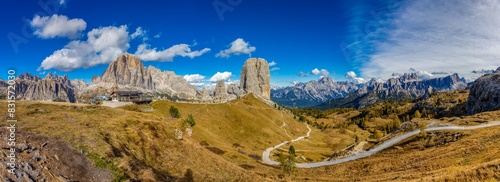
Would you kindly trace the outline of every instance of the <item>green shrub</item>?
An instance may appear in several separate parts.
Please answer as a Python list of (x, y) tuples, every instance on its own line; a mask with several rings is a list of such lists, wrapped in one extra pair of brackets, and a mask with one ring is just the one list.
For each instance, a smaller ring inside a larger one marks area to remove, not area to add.
[(191, 127), (195, 126), (196, 123), (192, 115), (193, 114), (188, 114), (188, 117), (187, 118), (183, 120), (183, 124), (187, 124), (186, 123), (190, 125)]
[(170, 106), (169, 111), (171, 117), (174, 118), (180, 118), (181, 116), (179, 109), (173, 106)]

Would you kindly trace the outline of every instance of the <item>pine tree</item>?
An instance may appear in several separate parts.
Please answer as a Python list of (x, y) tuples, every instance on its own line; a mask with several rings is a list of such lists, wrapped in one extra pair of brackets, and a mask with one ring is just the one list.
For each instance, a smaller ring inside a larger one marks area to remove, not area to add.
[(183, 120), (183, 124), (187, 124), (186, 123), (190, 125), (192, 127), (193, 127), (197, 124), (196, 123), (192, 115), (193, 114), (188, 114), (188, 117), (187, 118)]
[(170, 105), (169, 112), (172, 118), (180, 118), (181, 115), (178, 108), (177, 108), (172, 105), (171, 107)]

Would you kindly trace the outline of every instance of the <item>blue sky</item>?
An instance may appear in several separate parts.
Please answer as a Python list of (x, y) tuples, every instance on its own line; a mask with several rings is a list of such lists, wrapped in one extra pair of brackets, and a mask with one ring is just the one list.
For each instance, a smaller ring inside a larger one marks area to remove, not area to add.
[[(67, 74), (72, 79), (90, 80), (92, 76), (101, 74), (115, 57), (123, 52), (135, 54), (145, 61), (145, 66), (152, 65), (163, 70), (175, 71), (178, 75), (185, 76), (195, 82), (209, 83), (215, 79), (239, 80), (239, 73), (245, 60), (250, 57), (259, 57), (275, 63), (271, 76), (272, 84), (281, 86), (290, 85), (295, 81), (303, 82), (317, 79), (322, 76), (330, 76), (336, 80), (351, 80), (361, 82), (372, 77), (385, 78), (401, 73), (413, 71), (427, 77), (436, 77), (456, 72), (467, 78), (474, 78), (480, 74), (472, 74), (472, 70), (490, 70), (500, 66), (500, 2), (493, 0), (453, 0), (436, 2), (431, 0), (405, 1), (360, 1), (303, 1), (215, 0), (206, 1), (184, 0), (162, 1), (98, 1), (58, 0), (22, 1), (7, 0), (0, 2), (3, 27), (0, 32), (3, 37), (0, 46), (4, 60), (0, 68), (5, 71), (14, 67), (18, 73), (29, 72), (43, 77), (47, 72), (55, 72), (60, 75)], [(7, 74), (2, 74), (0, 78), (5, 78)]]

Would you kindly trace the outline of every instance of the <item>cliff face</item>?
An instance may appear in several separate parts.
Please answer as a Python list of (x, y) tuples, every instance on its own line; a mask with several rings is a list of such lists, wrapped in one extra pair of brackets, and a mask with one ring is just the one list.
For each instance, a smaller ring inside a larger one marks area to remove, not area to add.
[(86, 89), (91, 92), (97, 90), (103, 89), (109, 92), (120, 89), (137, 90), (147, 93), (160, 94), (164, 94), (173, 98), (186, 99), (196, 99), (197, 95), (197, 91), (195, 86), (191, 85), (183, 78), (170, 71), (162, 71), (152, 66), (146, 68), (140, 59), (136, 56), (128, 53), (124, 53), (109, 65), (107, 69), (103, 73), (101, 77), (96, 76), (92, 78), (92, 84)]
[(500, 70), (492, 74), (486, 75), (478, 79), (473, 83), (468, 100), (466, 108), (469, 114), (474, 114), (487, 111), (496, 110), (500, 109)]
[(265, 99), (270, 99), (270, 73), (269, 66), (267, 61), (261, 58), (249, 58), (245, 62), (240, 75), (240, 88), (245, 94), (252, 93), (256, 95)]
[(226, 100), (227, 98), (227, 92), (226, 87), (224, 81), (225, 80), (221, 80), (217, 82), (214, 90), (214, 99), (219, 100)]
[(71, 102), (76, 102), (76, 98), (75, 94), (74, 87), (71, 82), (66, 75), (62, 76), (54, 76), (49, 72), (44, 79), (39, 78), (38, 76), (34, 76), (28, 73), (23, 74), (18, 76), (16, 80), (15, 79), (16, 85), (15, 90), (17, 99), (28, 100), (57, 100)]
[(117, 58), (116, 60), (112, 62), (104, 72), (100, 78), (100, 81), (110, 83), (115, 83), (119, 85), (127, 85), (144, 88), (145, 89), (154, 89), (154, 88), (151, 76), (139, 58), (131, 54), (125, 53)]

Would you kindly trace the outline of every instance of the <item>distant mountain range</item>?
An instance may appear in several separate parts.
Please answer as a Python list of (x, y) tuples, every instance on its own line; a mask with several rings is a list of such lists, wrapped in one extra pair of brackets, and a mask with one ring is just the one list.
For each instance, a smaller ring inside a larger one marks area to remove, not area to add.
[(417, 73), (407, 73), (399, 77), (389, 79), (385, 82), (378, 82), (374, 79), (362, 84), (357, 84), (349, 82), (336, 82), (328, 77), (324, 77), (317, 81), (312, 81), (305, 83), (296, 84), (295, 86), (282, 88), (272, 90), (271, 94), (272, 100), (282, 105), (290, 107), (315, 107), (324, 109), (329, 108), (347, 107), (362, 108), (382, 100), (400, 100), (423, 97), (437, 91), (463, 89), (467, 88), (467, 83), (456, 74), (451, 75), (444, 77), (424, 80), (418, 77)]
[(323, 77), (317, 81), (315, 80), (309, 82), (303, 83), (297, 83), (296, 85), (289, 87), (279, 88), (271, 90), (271, 100), (288, 107), (309, 107), (318, 105), (327, 101), (331, 99), (340, 98), (346, 97), (349, 93), (357, 91), (362, 85), (357, 84), (350, 82), (335, 82), (332, 78), (328, 77)]

